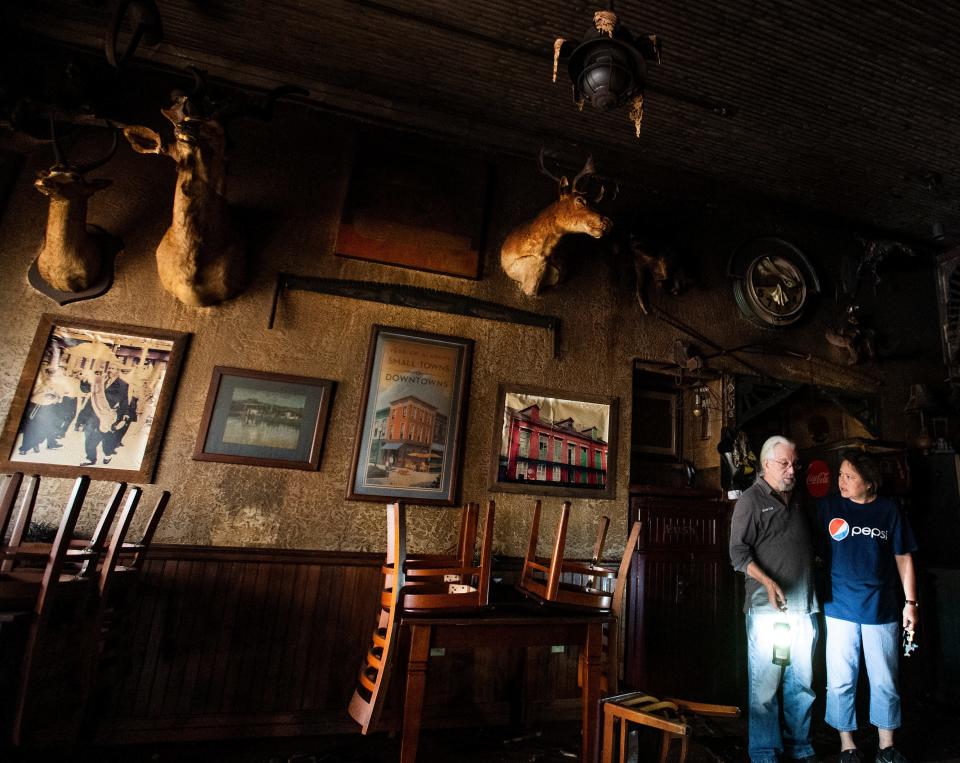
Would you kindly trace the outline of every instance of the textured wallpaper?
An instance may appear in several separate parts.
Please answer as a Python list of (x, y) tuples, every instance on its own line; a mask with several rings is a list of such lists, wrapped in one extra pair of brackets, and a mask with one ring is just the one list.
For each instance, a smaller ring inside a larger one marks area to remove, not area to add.
[[(536, 172), (534, 161), (496, 160), (493, 200), (486, 229), (482, 280), (472, 281), (334, 257), (336, 224), (348, 174), (348, 151), (353, 126), (289, 109), (269, 126), (240, 123), (234, 135), (227, 192), (251, 244), (252, 280), (244, 294), (219, 306), (198, 309), (182, 305), (158, 286), (154, 251), (170, 220), (174, 177), (173, 163), (163, 157), (135, 155), (126, 145), (96, 176), (113, 178), (113, 185), (90, 199), (89, 220), (124, 240), (112, 289), (101, 298), (60, 308), (27, 285), (26, 272), (42, 240), (48, 203), (32, 186), (35, 171), (52, 163), (46, 147), (0, 141), (27, 154), (22, 172), (0, 220), (0, 418), (5, 417), (40, 315), (45, 312), (185, 331), (192, 334), (159, 456), (154, 483), (145, 489), (148, 503), (164, 488), (174, 495), (157, 537), (158, 543), (377, 551), (385, 549), (383, 504), (345, 499), (371, 325), (380, 324), (471, 338), (476, 343), (470, 382), (461, 492), (464, 500), (497, 499), (495, 552), (522, 556), (535, 495), (487, 492), (498, 384), (505, 382), (620, 398), (616, 491), (614, 500), (574, 499), (567, 554), (588, 555), (600, 515), (610, 515), (609, 555), (620, 553), (626, 533), (633, 358), (670, 359), (678, 331), (639, 313), (629, 285), (604, 246), (586, 240), (573, 247), (570, 281), (538, 298), (525, 298), (499, 268), (497, 252), (506, 233), (551, 200), (552, 184)], [(332, 379), (336, 384), (320, 470), (314, 472), (195, 461), (191, 459), (212, 370), (216, 364)], [(308, 275), (388, 281), (461, 293), (562, 317), (561, 355), (554, 359), (549, 334), (539, 329), (296, 291), (281, 296), (274, 329), (266, 329), (277, 271)], [(736, 238), (703, 243), (700, 286), (673, 303), (672, 311), (731, 345), (765, 332), (740, 319), (723, 272), (723, 252)], [(458, 527), (458, 512), (414, 505), (409, 511), (409, 544), (416, 551), (452, 549)], [(792, 378), (856, 387), (862, 381), (829, 362), (786, 361), (765, 367)], [(70, 487), (70, 480), (43, 479), (38, 516), (54, 522)], [(92, 491), (81, 524), (89, 529), (110, 486), (98, 483)], [(821, 320), (791, 336), (824, 355)], [(551, 535), (562, 499), (545, 497), (542, 539)], [(902, 410), (905, 390), (893, 371), (882, 394)]]

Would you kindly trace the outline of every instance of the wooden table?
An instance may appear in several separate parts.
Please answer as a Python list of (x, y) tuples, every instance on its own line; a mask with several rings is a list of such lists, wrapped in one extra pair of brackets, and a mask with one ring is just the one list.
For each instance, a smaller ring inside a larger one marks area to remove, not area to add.
[(410, 629), (410, 651), (406, 675), (400, 763), (415, 763), (426, 684), (426, 671), (431, 648), (469, 648), (482, 647), (500, 649), (536, 646), (577, 645), (585, 657), (582, 690), (583, 763), (590, 763), (597, 759), (599, 736), (598, 704), (600, 696), (602, 626), (614, 619), (608, 614), (566, 614), (527, 602), (499, 607), (480, 615), (438, 617), (404, 616), (400, 627)]

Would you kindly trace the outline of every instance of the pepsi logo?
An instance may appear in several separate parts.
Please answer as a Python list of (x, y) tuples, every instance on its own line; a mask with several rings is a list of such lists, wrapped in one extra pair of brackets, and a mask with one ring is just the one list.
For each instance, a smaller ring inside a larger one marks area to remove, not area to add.
[(843, 518), (834, 518), (829, 521), (828, 529), (830, 536), (837, 541), (841, 541), (847, 537), (850, 531), (848, 523)]

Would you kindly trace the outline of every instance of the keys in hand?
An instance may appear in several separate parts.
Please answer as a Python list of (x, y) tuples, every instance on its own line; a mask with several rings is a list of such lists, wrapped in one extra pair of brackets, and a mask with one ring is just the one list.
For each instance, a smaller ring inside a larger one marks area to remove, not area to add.
[(913, 651), (917, 649), (919, 645), (914, 640), (915, 631), (904, 629), (902, 635), (902, 641), (903, 653), (905, 657), (909, 657)]

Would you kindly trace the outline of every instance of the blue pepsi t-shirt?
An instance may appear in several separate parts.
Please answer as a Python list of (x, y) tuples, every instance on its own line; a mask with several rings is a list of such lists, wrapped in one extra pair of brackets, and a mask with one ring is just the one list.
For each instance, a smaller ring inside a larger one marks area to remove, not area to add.
[(899, 593), (902, 587), (894, 556), (915, 552), (916, 542), (908, 523), (901, 515), (896, 503), (887, 497), (878, 497), (872, 502), (859, 504), (836, 494), (817, 500), (820, 552), (829, 571), (828, 590), (824, 591), (823, 610), (826, 616), (862, 624), (881, 624), (899, 621), (901, 609)]

